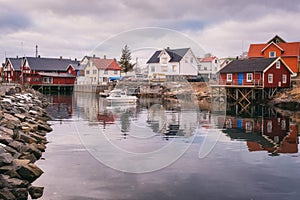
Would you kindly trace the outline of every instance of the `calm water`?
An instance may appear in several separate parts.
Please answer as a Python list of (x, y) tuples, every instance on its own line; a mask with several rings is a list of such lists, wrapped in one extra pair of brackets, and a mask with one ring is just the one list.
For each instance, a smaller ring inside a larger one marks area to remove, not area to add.
[[(240, 117), (211, 113), (200, 109), (189, 100), (177, 102), (164, 102), (158, 99), (143, 99), (135, 106), (115, 106), (107, 105), (105, 99), (98, 98), (90, 94), (78, 93), (71, 96), (60, 95), (49, 97), (53, 104), (47, 108), (55, 120), (51, 122), (54, 131), (47, 135), (49, 142), (44, 158), (36, 163), (46, 172), (33, 184), (45, 187), (43, 199), (61, 199), (65, 200), (76, 199), (172, 199), (299, 199), (300, 173), (300, 162), (298, 150), (298, 128), (296, 120), (267, 108), (261, 107), (252, 109), (252, 113), (245, 113)], [(232, 109), (232, 113), (239, 112)]]

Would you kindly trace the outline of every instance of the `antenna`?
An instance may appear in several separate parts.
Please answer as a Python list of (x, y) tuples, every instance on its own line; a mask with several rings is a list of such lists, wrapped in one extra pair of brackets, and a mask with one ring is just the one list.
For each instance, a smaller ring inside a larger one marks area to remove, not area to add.
[(36, 54), (35, 56), (37, 59), (38, 55), (38, 45), (36, 45)]

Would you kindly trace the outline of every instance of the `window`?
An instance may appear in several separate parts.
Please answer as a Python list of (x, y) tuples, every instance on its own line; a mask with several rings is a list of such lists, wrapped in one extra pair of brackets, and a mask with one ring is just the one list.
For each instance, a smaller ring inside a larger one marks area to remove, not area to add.
[(185, 63), (188, 63), (188, 58), (185, 58)]
[(232, 74), (227, 74), (227, 81), (230, 82), (232, 81)]
[(108, 74), (108, 70), (104, 70), (104, 74)]
[(43, 79), (43, 83), (53, 83), (53, 81), (52, 77), (44, 77)]
[(114, 70), (114, 74), (117, 75), (118, 74), (118, 70)]
[(164, 72), (168, 72), (168, 67), (166, 66), (161, 66), (161, 71)]
[(177, 67), (178, 66), (174, 65), (172, 67), (172, 72), (176, 72), (177, 71)]
[(277, 61), (276, 64), (276, 69), (280, 69), (280, 61)]
[(193, 63), (193, 57), (191, 57), (190, 60), (191, 63)]
[(97, 74), (97, 70), (93, 70), (93, 74)]
[(273, 74), (268, 74), (268, 83), (273, 83)]
[(267, 133), (272, 133), (272, 121), (268, 121), (267, 124)]
[(276, 52), (271, 51), (270, 53), (269, 51), (269, 57), (272, 58), (276, 57)]
[(284, 74), (282, 76), (282, 83), (287, 83), (287, 76), (288, 75)]
[(90, 73), (90, 71), (88, 70), (86, 70), (86, 74), (89, 75)]
[(252, 82), (253, 78), (253, 74), (251, 73), (247, 73), (247, 82)]
[(155, 66), (151, 66), (151, 72), (155, 72)]
[(168, 58), (166, 57), (162, 57), (161, 60), (162, 65), (163, 64), (167, 64), (168, 60)]

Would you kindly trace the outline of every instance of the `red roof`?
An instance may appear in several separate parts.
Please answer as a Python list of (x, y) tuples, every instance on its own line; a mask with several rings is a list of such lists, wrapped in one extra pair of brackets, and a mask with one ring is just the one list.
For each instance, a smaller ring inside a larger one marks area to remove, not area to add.
[(208, 57), (202, 58), (199, 59), (200, 62), (211, 62), (217, 57), (213, 56), (212, 57)]
[(117, 63), (114, 59), (103, 59), (95, 57), (96, 58), (92, 58), (92, 61), (94, 64), (98, 69), (109, 70), (121, 70), (120, 66)]
[[(300, 42), (290, 42), (288, 43), (278, 43), (277, 45), (281, 48), (282, 48), (284, 52), (283, 51), (282, 57), (299, 56), (300, 56)], [(248, 53), (248, 57), (263, 57), (262, 51), (265, 47), (269, 45), (270, 44), (250, 44), (249, 50)]]

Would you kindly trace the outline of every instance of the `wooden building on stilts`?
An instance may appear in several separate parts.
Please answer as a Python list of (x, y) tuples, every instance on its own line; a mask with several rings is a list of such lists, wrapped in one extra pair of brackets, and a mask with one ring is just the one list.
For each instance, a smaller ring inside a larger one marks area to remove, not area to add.
[(279, 57), (277, 58), (263, 58), (251, 59), (237, 60), (233, 61), (219, 71), (219, 84), (215, 85), (211, 85), (212, 91), (212, 102), (225, 101), (224, 98), (226, 98), (227, 106), (236, 106), (236, 114), (240, 114), (246, 111), (246, 112), (251, 113), (249, 110), (252, 103), (258, 103), (273, 97), (276, 93), (278, 91), (284, 88), (289, 88), (291, 85), (291, 76), (293, 72), (283, 60)]

